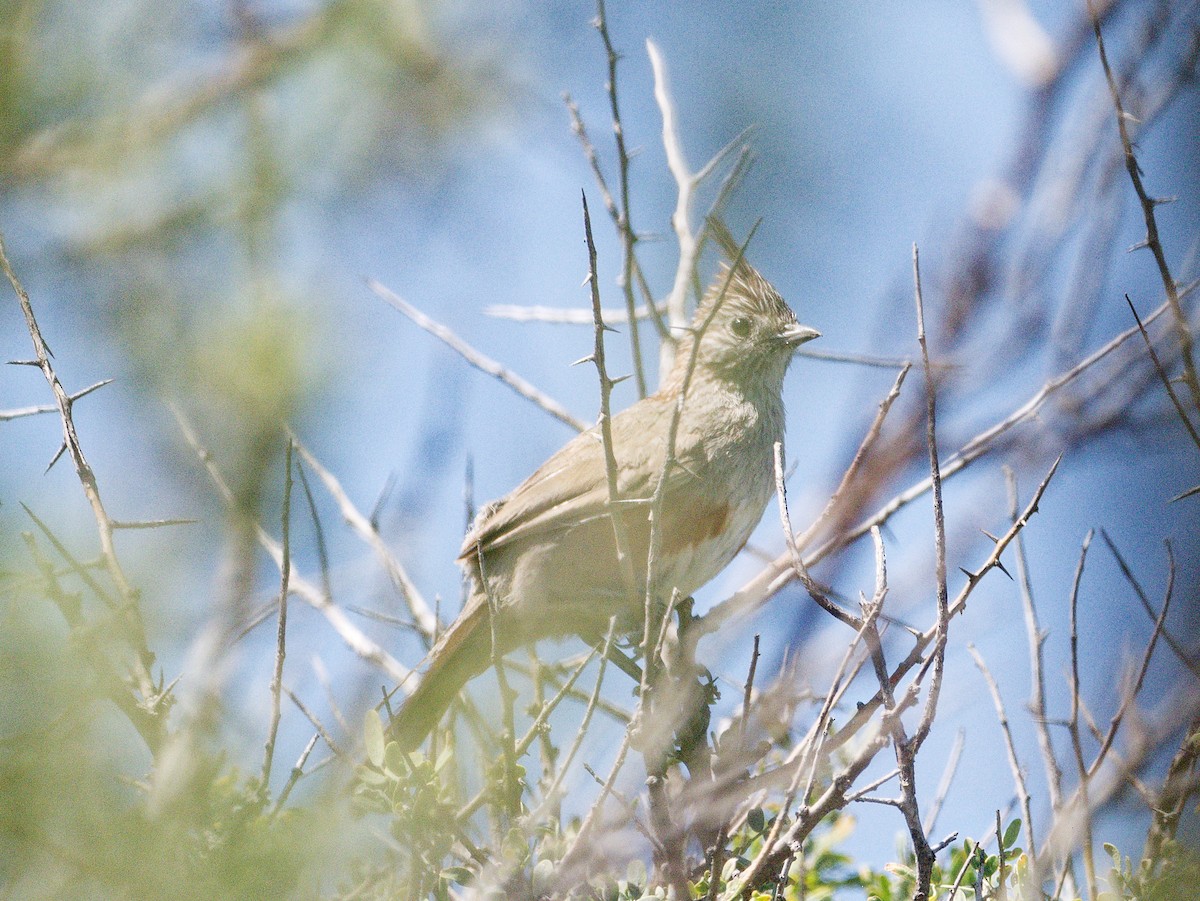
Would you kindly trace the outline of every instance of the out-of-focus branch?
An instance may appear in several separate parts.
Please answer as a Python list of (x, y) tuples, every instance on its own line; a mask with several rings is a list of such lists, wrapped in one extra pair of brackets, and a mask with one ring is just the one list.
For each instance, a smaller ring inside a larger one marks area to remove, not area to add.
[[(697, 238), (691, 227), (691, 220), (696, 182), (686, 160), (680, 139), (674, 104), (667, 80), (666, 66), (656, 45), (647, 39), (646, 46), (654, 77), (654, 95), (663, 120), (662, 138), (668, 167), (677, 185), (677, 203), (671, 219), (679, 246), (679, 259), (672, 288), (666, 303), (670, 325), (675, 328), (687, 325), (686, 297), (699, 251)], [(664, 353), (674, 353), (670, 342), (664, 342)], [(663, 363), (669, 364), (670, 358), (664, 358)], [(669, 371), (669, 365), (664, 365), (663, 371)]]
[(585, 431), (588, 427), (586, 423), (574, 416), (556, 401), (524, 379), (472, 347), (444, 325), (434, 320), (383, 285), (373, 279), (367, 279), (368, 287), (379, 297), (406, 316), (418, 326), (440, 340), (465, 359), (470, 365), (495, 378), (549, 414), (577, 431)]
[(1155, 868), (1160, 864), (1164, 843), (1174, 839), (1179, 822), (1189, 798), (1197, 792), (1198, 785), (1195, 775), (1197, 762), (1200, 758), (1200, 719), (1193, 719), (1185, 731), (1183, 740), (1172, 760), (1161, 790), (1153, 805), (1154, 815), (1142, 855), (1143, 867)]
[(95, 119), (72, 119), (39, 132), (19, 147), (13, 157), (16, 172), (25, 176), (46, 176), (94, 159), (97, 134), (112, 142), (114, 151), (122, 153), (160, 141), (228, 99), (263, 84), (299, 56), (319, 46), (336, 18), (337, 3), (319, 10), (300, 23), (274, 31), (269, 36), (243, 44), (210, 71), (193, 73), (152, 87), (122, 111)]
[(433, 611), (403, 566), (384, 541), (368, 518), (360, 512), (350, 499), (335, 476), (324, 467), (298, 438), (292, 435), (291, 443), (302, 458), (315, 472), (335, 500), (346, 523), (374, 550), (389, 578), (409, 608), (419, 632), (428, 644), (432, 643), (437, 627), (437, 621)]
[[(291, 590), (320, 612), (347, 646), (360, 658), (383, 671), (396, 682), (402, 691), (408, 691), (403, 687), (413, 671), (404, 667), (389, 653), (369, 638), (347, 617), (345, 612), (327, 593), (302, 577), (293, 564), (288, 580)], [(184, 438), (200, 460), (221, 497), (228, 505), (233, 503), (233, 492), (208, 451), (200, 442), (194, 429), (179, 407), (172, 405), (172, 411)], [(282, 546), (259, 524), (254, 522), (253, 529), (258, 542), (279, 569), (284, 566)]]
[[(1102, 528), (1100, 533), (1123, 575), (1134, 591), (1151, 622), (1155, 622), (1157, 618), (1146, 592), (1132, 571), (1127, 561), (1106, 530)], [(1180, 641), (1165, 626), (1161, 629), (1163, 638), (1180, 661), (1190, 670), (1194, 677), (1200, 680), (1200, 661), (1182, 645)]]
[(1170, 271), (1158, 230), (1155, 206), (1166, 201), (1151, 197), (1144, 187), (1141, 170), (1136, 157), (1119, 89), (1112, 72), (1108, 59), (1099, 18), (1094, 7), (1094, 0), (1088, 0), (1096, 42), (1105, 77), (1116, 112), (1116, 119), (1127, 170), (1142, 210), (1146, 231), (1144, 246), (1148, 247), (1154, 256), (1170, 309), (1182, 360), (1184, 381), (1190, 393), (1193, 407), (1200, 412), (1200, 378), (1197, 374), (1194, 357), (1193, 340), (1187, 316), (1181, 305), (1177, 285)]

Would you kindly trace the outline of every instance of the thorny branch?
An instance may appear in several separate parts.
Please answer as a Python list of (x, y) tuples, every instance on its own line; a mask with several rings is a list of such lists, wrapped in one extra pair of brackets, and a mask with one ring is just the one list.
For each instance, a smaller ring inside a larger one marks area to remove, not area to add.
[(621, 119), (616, 79), (619, 56), (612, 43), (606, 19), (604, 0), (597, 0), (597, 15), (594, 23), (602, 39), (606, 54), (608, 70), (606, 85), (618, 158), (618, 183), (620, 195), (620, 204), (617, 217), (617, 225), (622, 243), (622, 263), (621, 286), (624, 294), (635, 379), (639, 397), (646, 397), (647, 389), (635, 309), (634, 285), (635, 247), (637, 236), (631, 221), (630, 208), (629, 174), (630, 158), (626, 148), (624, 129)]
[[(1075, 365), (1051, 379), (1007, 416), (980, 432), (946, 460), (940, 467), (943, 481), (955, 475), (996, 447), (1001, 439), (1019, 425), (1034, 418), (1052, 397), (1082, 376), (1140, 332), (1135, 326), (1119, 334)], [(795, 578), (790, 553), (784, 552), (734, 594), (716, 605), (704, 618), (704, 628), (711, 632), (730, 620), (752, 613)], [(928, 476), (894, 496), (870, 515), (842, 533), (833, 535), (805, 556), (805, 566), (809, 568), (867, 534), (872, 527), (884, 524), (898, 512), (931, 489), (932, 481)], [(1143, 320), (1145, 325), (1155, 321), (1169, 309), (1165, 303)]]
[[(349, 648), (363, 660), (385, 672), (402, 687), (413, 671), (406, 668), (389, 653), (365, 635), (346, 615), (345, 611), (323, 590), (302, 577), (293, 564), (288, 579), (290, 590), (323, 614), (330, 625)], [(194, 429), (179, 407), (172, 406), (181, 433), (201, 462), (218, 492), (227, 504), (233, 504), (232, 491), (208, 450), (202, 445)], [(256, 540), (279, 569), (284, 566), (282, 546), (256, 522), (253, 527)]]
[(65, 451), (70, 457), (96, 523), (104, 566), (119, 596), (118, 618), (124, 637), (136, 655), (131, 671), (140, 697), (138, 703), (154, 715), (150, 720), (140, 720), (140, 733), (152, 751), (157, 751), (166, 737), (165, 716), (172, 701), (169, 692), (163, 690), (161, 679), (156, 683), (151, 672), (155, 658), (147, 643), (139, 607), (139, 596), (128, 580), (117, 555), (113, 537), (116, 526), (105, 508), (95, 474), (84, 453), (73, 418), (73, 403), (88, 391), (73, 395), (65, 390), (53, 365), (51, 352), (40, 330), (30, 299), (8, 259), (2, 235), (0, 235), (0, 265), (17, 296), (36, 357), (30, 361), (18, 361), (38, 368), (45, 378), (53, 395), (63, 429), (63, 443), (55, 459)]
[(1146, 232), (1143, 244), (1149, 248), (1154, 256), (1171, 312), (1184, 370), (1184, 381), (1191, 395), (1193, 408), (1200, 410), (1200, 379), (1197, 375), (1192, 338), (1187, 316), (1180, 301), (1178, 287), (1169, 269), (1159, 233), (1155, 210), (1155, 206), (1168, 201), (1151, 197), (1144, 187), (1141, 170), (1134, 152), (1132, 140), (1129, 133), (1128, 118), (1123, 106), (1119, 89), (1110, 66), (1104, 42), (1100, 20), (1094, 6), (1095, 0), (1087, 0), (1101, 63), (1116, 112), (1117, 124), (1127, 170), (1142, 209)]

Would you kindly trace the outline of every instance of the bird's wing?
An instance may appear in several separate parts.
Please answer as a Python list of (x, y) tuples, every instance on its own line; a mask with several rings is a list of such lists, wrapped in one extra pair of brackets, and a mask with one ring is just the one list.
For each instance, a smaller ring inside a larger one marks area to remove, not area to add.
[[(593, 428), (573, 438), (509, 495), (483, 512), (465, 539), (459, 560), (473, 556), (481, 547), (484, 551), (534, 536), (547, 537), (608, 513), (609, 497), (604, 450), (598, 429)], [(614, 453), (617, 461), (619, 490), (622, 501), (648, 500), (653, 494), (665, 457), (666, 433), (669, 417), (659, 416), (643, 402), (612, 419)], [(688, 477), (686, 468), (673, 467), (667, 484)], [(677, 454), (686, 467), (687, 452)]]

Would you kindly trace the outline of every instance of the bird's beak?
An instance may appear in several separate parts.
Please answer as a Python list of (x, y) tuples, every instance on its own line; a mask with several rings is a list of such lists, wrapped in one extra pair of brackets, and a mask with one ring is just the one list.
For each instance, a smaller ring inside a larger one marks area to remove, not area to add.
[(778, 339), (789, 346), (794, 348), (821, 336), (820, 332), (810, 327), (793, 322), (778, 334)]

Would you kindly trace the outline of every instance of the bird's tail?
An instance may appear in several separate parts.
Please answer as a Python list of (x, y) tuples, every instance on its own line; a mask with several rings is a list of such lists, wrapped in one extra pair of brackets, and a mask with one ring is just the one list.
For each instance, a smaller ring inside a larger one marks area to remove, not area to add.
[(416, 749), (434, 729), (467, 681), (485, 671), (491, 664), (491, 631), (489, 625), (489, 609), (487, 603), (476, 603), (473, 610), (460, 617), (436, 643), (428, 656), (430, 664), (413, 693), (408, 697), (393, 718), (389, 727), (390, 736), (407, 752)]

